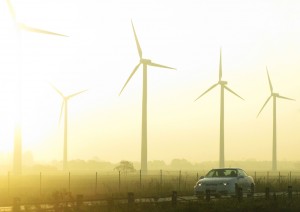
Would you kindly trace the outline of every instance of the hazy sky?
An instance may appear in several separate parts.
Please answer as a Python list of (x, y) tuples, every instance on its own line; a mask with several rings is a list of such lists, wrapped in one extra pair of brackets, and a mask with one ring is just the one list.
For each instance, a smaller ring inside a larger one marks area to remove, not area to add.
[(219, 157), (219, 115), (220, 91), (218, 87), (194, 103), (196, 98), (218, 80), (219, 51), (222, 46), (223, 58), (223, 79), (228, 81), (228, 86), (245, 99), (244, 102), (226, 91), (225, 98), (225, 160), (242, 160), (246, 159), (271, 160), (272, 146), (272, 101), (268, 104), (258, 118), (255, 117), (270, 94), (266, 71), (267, 65), (273, 83), (274, 91), (299, 101), (278, 100), (277, 109), (278, 160), (299, 160), (300, 136), (300, 72), (300, 2), (295, 0), (269, 1), (225, 1), (221, 0), (193, 1), (166, 0), (162, 1), (144, 0), (129, 1), (119, 0), (108, 1), (90, 0), (12, 0), (18, 20), (29, 25), (68, 35), (70, 37), (57, 37), (23, 32), (19, 33), (15, 28), (5, 0), (0, 0), (0, 153), (5, 159), (13, 150), (13, 138), (14, 116), (16, 109), (16, 90), (18, 69), (22, 71), (23, 81), (22, 85), (23, 151), (32, 151), (36, 161), (62, 160), (63, 140), (63, 123), (58, 124), (62, 98), (48, 85), (50, 81), (66, 95), (85, 89), (89, 91), (69, 100), (69, 159), (90, 159), (96, 156), (101, 159), (116, 162), (125, 159), (140, 162), (141, 131), (142, 74), (141, 68), (131, 80), (122, 94), (117, 96), (139, 59), (131, 24), (132, 19), (142, 48), (144, 57), (165, 65), (177, 68), (176, 71), (150, 67), (148, 71), (148, 159), (169, 161), (174, 158), (185, 158), (194, 162), (213, 160), (217, 161)]

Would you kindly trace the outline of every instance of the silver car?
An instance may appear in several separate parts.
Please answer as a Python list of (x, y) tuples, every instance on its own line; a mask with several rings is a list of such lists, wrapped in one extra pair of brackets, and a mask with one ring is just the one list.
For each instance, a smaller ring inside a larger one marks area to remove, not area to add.
[(236, 196), (236, 188), (241, 188), (243, 193), (253, 194), (254, 192), (255, 185), (254, 181), (252, 177), (247, 175), (245, 171), (239, 168), (220, 168), (216, 169), (212, 169), (203, 177), (202, 175), (194, 187), (194, 191), (196, 196), (200, 197), (204, 195), (209, 190), (210, 194), (216, 197), (225, 196), (223, 195), (230, 196)]

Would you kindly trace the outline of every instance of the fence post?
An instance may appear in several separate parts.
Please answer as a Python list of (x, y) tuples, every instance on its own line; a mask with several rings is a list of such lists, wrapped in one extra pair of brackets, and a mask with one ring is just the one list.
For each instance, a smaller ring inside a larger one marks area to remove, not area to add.
[(13, 210), (11, 211), (16, 212), (17, 212), (21, 211), (20, 206), (21, 199), (18, 197), (14, 197), (13, 202)]
[(269, 200), (270, 195), (270, 191), (269, 187), (266, 187), (265, 192), (265, 196), (266, 200)]
[(291, 178), (292, 174), (290, 170), (290, 174), (289, 179), (291, 185), (292, 182), (292, 176)]
[(95, 193), (97, 196), (97, 192), (98, 178), (98, 173), (96, 172), (95, 186)]
[(280, 184), (281, 178), (280, 180), (281, 177), (280, 172), (279, 170), (279, 175), (278, 182), (280, 186)]
[(8, 190), (8, 196), (10, 192), (10, 172), (8, 172), (8, 179), (7, 184), (8, 182), (7, 186)]
[(134, 193), (132, 192), (128, 192), (128, 204), (131, 208), (134, 204)]
[(267, 185), (269, 182), (269, 171), (267, 171)]
[(288, 199), (291, 200), (292, 200), (292, 186), (288, 186)]
[(162, 170), (160, 170), (160, 182), (161, 194), (162, 192)]
[(187, 182), (188, 174), (186, 172), (185, 177), (184, 186), (184, 190), (186, 190), (186, 188), (187, 184), (186, 186)]
[(243, 188), (236, 183), (235, 186), (235, 194), (237, 198), (239, 201), (239, 203), (242, 199), (243, 197)]
[(140, 189), (142, 189), (142, 171), (141, 169), (139, 174), (140, 176), (139, 175), (140, 178)]
[(176, 206), (177, 202), (177, 191), (172, 191), (172, 206)]
[(71, 180), (70, 171), (69, 173), (69, 177), (67, 178), (69, 178), (68, 182), (69, 186), (69, 194), (70, 192), (71, 181), (70, 183)]
[(255, 183), (257, 179), (256, 176), (256, 172), (255, 170), (254, 177), (254, 181)]
[(277, 199), (277, 196), (275, 192), (273, 194), (273, 199), (276, 203)]
[(76, 207), (78, 211), (80, 211), (83, 201), (83, 195), (79, 194), (76, 196)]
[(255, 188), (253, 184), (251, 184), (251, 186), (250, 197), (254, 198), (252, 197), (254, 197)]
[(120, 191), (121, 183), (121, 179), (120, 170), (118, 174), (119, 174), (119, 193)]
[(42, 181), (42, 175), (40, 171), (40, 195), (41, 197), (41, 193)]
[(238, 187), (238, 201), (241, 202), (243, 198), (243, 191), (242, 187)]
[(206, 201), (210, 201), (210, 190), (208, 189), (206, 189), (205, 193), (206, 197), (205, 195), (206, 198)]
[(107, 199), (108, 211), (110, 211), (108, 212), (113, 211), (114, 205), (114, 200), (112, 196), (110, 197), (108, 197)]
[(181, 181), (181, 169), (179, 172), (178, 186), (178, 190), (180, 191)]

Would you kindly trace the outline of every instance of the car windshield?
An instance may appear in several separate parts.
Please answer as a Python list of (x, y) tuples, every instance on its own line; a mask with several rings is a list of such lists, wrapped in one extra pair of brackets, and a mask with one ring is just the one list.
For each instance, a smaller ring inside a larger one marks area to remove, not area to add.
[(206, 174), (205, 178), (206, 176), (206, 178), (217, 177), (237, 177), (237, 170), (235, 169), (214, 169), (210, 171)]

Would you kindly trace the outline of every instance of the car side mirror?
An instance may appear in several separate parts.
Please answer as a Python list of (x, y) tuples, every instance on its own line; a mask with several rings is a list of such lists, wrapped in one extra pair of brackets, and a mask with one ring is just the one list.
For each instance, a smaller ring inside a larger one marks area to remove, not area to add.
[(204, 177), (205, 176), (200, 176), (199, 180), (200, 179), (203, 179)]

